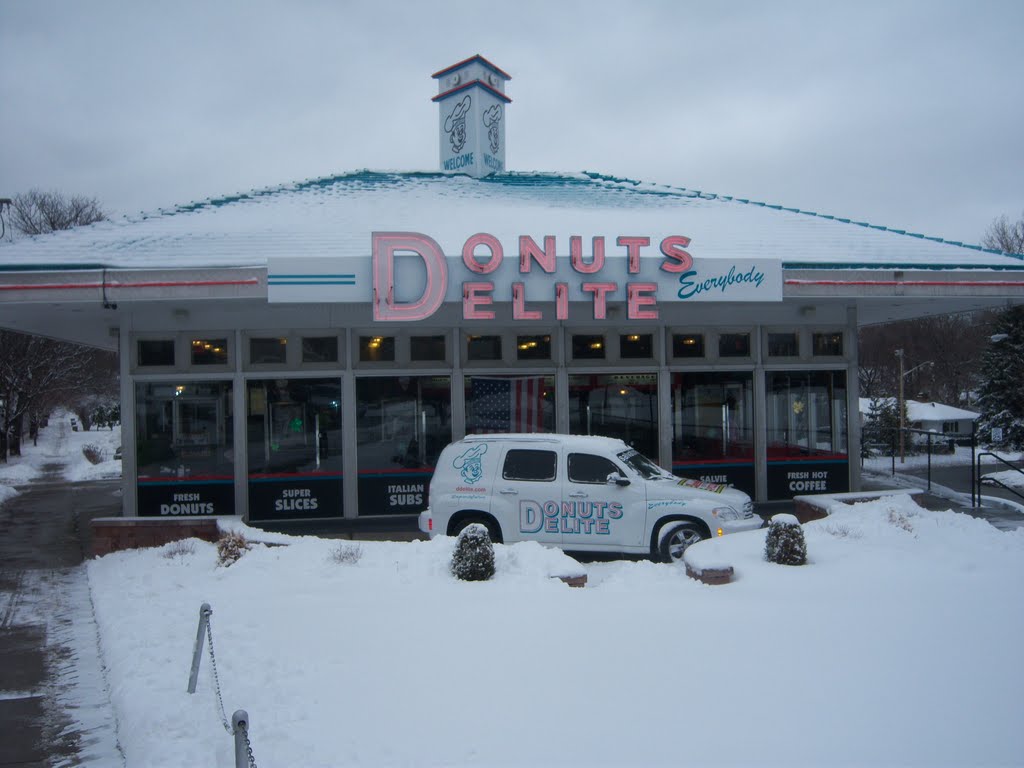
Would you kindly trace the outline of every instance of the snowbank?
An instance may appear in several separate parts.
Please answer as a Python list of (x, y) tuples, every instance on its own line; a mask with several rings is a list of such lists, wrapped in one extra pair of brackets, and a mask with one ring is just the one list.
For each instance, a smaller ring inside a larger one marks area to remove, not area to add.
[[(715, 765), (986, 764), (1017, 762), (1024, 751), (1024, 736), (1018, 726), (1024, 669), (1015, 655), (996, 653), (992, 641), (1024, 634), (1020, 605), (1024, 586), (1024, 532), (1004, 533), (965, 515), (924, 511), (904, 496), (856, 505), (805, 527), (810, 565), (792, 568), (763, 562), (764, 530), (699, 544), (709, 557), (735, 566), (737, 581), (712, 588), (686, 578), (679, 566), (627, 561), (588, 564), (589, 587), (575, 590), (550, 577), (553, 564), (565, 555), (533, 545), (497, 546), (498, 575), (489, 583), (461, 583), (447, 572), (453, 539), (406, 543), (344, 542), (294, 536), (288, 546), (257, 546), (230, 568), (217, 567), (215, 546), (202, 542), (114, 554), (90, 562), (88, 568), (113, 699), (128, 765), (232, 765), (231, 738), (223, 731), (212, 690), (209, 658), (204, 656), (197, 694), (185, 693), (200, 604), (209, 601), (226, 714), (246, 708), (256, 761), (264, 765), (471, 766)], [(359, 556), (337, 556), (355, 547)]]

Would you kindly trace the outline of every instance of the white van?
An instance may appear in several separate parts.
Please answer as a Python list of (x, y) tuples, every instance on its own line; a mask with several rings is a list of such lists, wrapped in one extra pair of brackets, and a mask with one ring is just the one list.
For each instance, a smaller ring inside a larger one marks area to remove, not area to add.
[(666, 561), (678, 560), (687, 546), (704, 538), (759, 528), (764, 521), (754, 514), (750, 497), (732, 487), (675, 477), (620, 440), (603, 437), (548, 434), (472, 435), (447, 446), (439, 457), (430, 486), (428, 509), (419, 515), (419, 528), (430, 535), (456, 535), (472, 522), (484, 524), (495, 542), (535, 541), (569, 550), (644, 554)]

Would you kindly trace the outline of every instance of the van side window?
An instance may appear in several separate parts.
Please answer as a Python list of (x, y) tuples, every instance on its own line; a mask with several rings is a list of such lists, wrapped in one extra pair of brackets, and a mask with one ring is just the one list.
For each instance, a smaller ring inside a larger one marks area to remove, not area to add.
[(542, 481), (554, 481), (556, 476), (557, 455), (554, 451), (512, 449), (507, 452), (504, 464), (502, 477), (507, 480)]
[(568, 474), (570, 482), (584, 483), (605, 484), (609, 475), (613, 473), (622, 474), (621, 469), (605, 457), (590, 454), (570, 453), (568, 457)]

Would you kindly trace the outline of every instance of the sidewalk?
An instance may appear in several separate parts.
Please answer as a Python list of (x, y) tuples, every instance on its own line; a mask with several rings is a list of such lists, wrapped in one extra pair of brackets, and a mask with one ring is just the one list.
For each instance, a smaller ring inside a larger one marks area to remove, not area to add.
[(985, 520), (1000, 530), (1012, 530), (1024, 526), (1024, 506), (1019, 507), (1007, 494), (993, 493), (991, 488), (983, 486), (980, 506), (971, 505), (971, 465), (932, 466), (930, 489), (925, 467), (910, 467), (895, 474), (864, 472), (862, 476), (863, 490), (914, 488), (926, 491), (916, 497), (919, 503), (926, 508), (939, 511), (952, 510)]
[(5, 660), (0, 670), (0, 725), (5, 736), (0, 741), (0, 766), (115, 766), (124, 764), (117, 745), (116, 729), (103, 677), (84, 561), (87, 545), (88, 521), (93, 517), (120, 514), (119, 483), (106, 481), (72, 484), (60, 479), (61, 463), (44, 466), (44, 476), (30, 485), (18, 487), (19, 494), (0, 506), (0, 656)]

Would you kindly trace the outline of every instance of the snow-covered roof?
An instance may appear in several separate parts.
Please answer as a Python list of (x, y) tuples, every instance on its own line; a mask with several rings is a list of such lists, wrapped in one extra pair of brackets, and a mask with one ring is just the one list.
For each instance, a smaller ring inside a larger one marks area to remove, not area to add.
[(430, 235), (447, 253), (458, 254), (467, 237), (483, 231), (514, 247), (520, 235), (555, 236), (559, 252), (568, 250), (569, 235), (582, 235), (588, 251), (591, 237), (604, 235), (610, 248), (618, 235), (684, 235), (692, 240), (688, 250), (696, 258), (777, 258), (788, 268), (1023, 270), (1024, 259), (972, 246), (778, 205), (592, 174), (507, 173), (480, 179), (438, 173), (359, 171), (187, 204), (170, 209), (43, 236), (25, 238), (0, 247), (0, 270), (53, 269), (265, 266), (269, 257), (368, 256), (373, 231), (415, 231)]
[[(935, 402), (921, 402), (907, 399), (906, 403), (907, 407), (907, 418), (912, 422), (972, 420), (977, 419), (980, 415), (979, 413)], [(859, 410), (864, 415), (869, 415), (872, 399), (861, 397), (859, 401)], [(882, 403), (893, 403), (896, 398), (878, 398)]]

